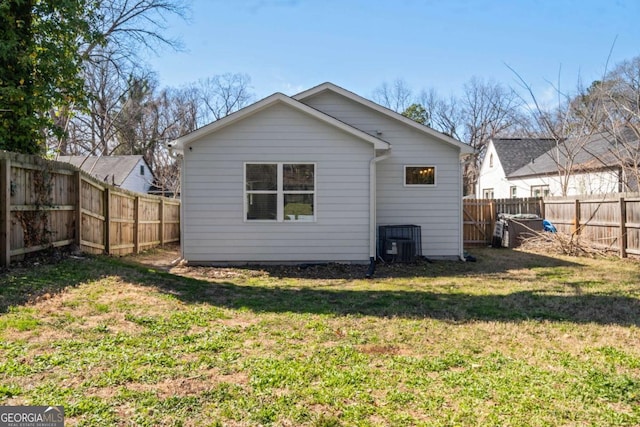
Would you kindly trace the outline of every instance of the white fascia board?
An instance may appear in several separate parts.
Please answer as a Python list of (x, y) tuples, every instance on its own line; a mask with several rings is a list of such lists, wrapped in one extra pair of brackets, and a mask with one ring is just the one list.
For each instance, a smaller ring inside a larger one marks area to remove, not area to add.
[(391, 149), (391, 144), (381, 139), (360, 130), (289, 97), (281, 93), (276, 93), (272, 95), (246, 107), (174, 140), (169, 143), (169, 147), (173, 150), (179, 153), (183, 152), (187, 145), (205, 136), (215, 132), (271, 106), (278, 103), (283, 103), (313, 117), (318, 119), (356, 137), (372, 144), (375, 149), (386, 150)]
[(292, 96), (293, 99), (300, 101), (313, 96), (324, 91), (329, 90), (339, 94), (353, 101), (364, 105), (378, 112), (403, 123), (419, 131), (435, 138), (440, 141), (456, 146), (461, 150), (460, 155), (466, 155), (474, 153), (474, 149), (467, 144), (464, 143), (406, 117), (374, 102), (369, 100), (329, 82), (327, 82)]

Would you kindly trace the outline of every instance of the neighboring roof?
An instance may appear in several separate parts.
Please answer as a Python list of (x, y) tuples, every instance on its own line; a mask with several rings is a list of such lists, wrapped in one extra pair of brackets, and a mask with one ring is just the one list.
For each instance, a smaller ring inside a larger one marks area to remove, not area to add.
[(518, 138), (497, 138), (492, 140), (496, 153), (505, 173), (505, 176), (510, 177), (513, 173), (550, 150), (556, 145), (556, 141), (552, 139)]
[(617, 167), (620, 163), (620, 157), (624, 158), (629, 154), (621, 153), (620, 150), (627, 150), (629, 145), (618, 146), (616, 139), (608, 133), (600, 133), (582, 138), (569, 138), (557, 147), (553, 148), (534, 159), (509, 175), (511, 177), (538, 175), (545, 175), (558, 172), (559, 168), (570, 168), (576, 172)]
[(358, 138), (370, 143), (377, 149), (388, 149), (392, 146), (388, 142), (362, 131), (339, 120), (320, 111), (306, 105), (281, 93), (276, 93), (272, 95), (220, 119), (178, 138), (170, 143), (169, 147), (179, 152), (184, 151), (185, 146), (207, 135), (211, 134), (236, 122), (248, 117), (273, 105), (280, 103), (287, 105), (299, 111), (322, 121), (346, 132)]
[(119, 155), (117, 156), (58, 156), (57, 161), (69, 163), (79, 168), (85, 172), (93, 176), (110, 184), (120, 186), (134, 169), (140, 160), (144, 160), (142, 155)]
[(474, 151), (472, 147), (447, 135), (419, 123), (396, 112), (329, 82), (326, 82), (293, 96), (292, 98), (301, 101), (326, 91), (330, 91), (341, 95), (353, 101), (364, 105), (378, 112), (403, 123), (423, 133), (435, 138), (440, 141), (453, 145), (460, 148), (462, 154), (470, 154)]

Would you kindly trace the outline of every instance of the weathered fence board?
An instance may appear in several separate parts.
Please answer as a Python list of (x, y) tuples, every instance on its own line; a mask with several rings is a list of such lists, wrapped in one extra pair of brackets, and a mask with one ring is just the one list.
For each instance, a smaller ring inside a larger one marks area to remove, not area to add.
[(98, 181), (69, 164), (49, 161), (38, 157), (0, 151), (0, 266), (7, 266), (12, 259), (28, 253), (54, 247), (76, 244), (82, 251), (98, 254), (103, 253), (122, 255), (180, 240), (180, 201), (150, 195), (133, 193)]
[(543, 207), (542, 199), (538, 198), (522, 198), (518, 199), (464, 199), (463, 206), (463, 228), (464, 244), (466, 247), (481, 246), (485, 246), (491, 244), (495, 224), (499, 214), (532, 214), (541, 215)]
[[(480, 233), (476, 230), (482, 223), (485, 227), (489, 222), (492, 231), (499, 213), (517, 214), (526, 213), (536, 214), (552, 222), (559, 232), (572, 233), (601, 247), (618, 252), (622, 258), (629, 254), (640, 255), (640, 193), (631, 194), (613, 194), (594, 196), (538, 199), (534, 198), (493, 200), (487, 199), (464, 199), (464, 243), (467, 247), (491, 244), (492, 233), (485, 231)], [(493, 213), (488, 217), (485, 211), (480, 212), (477, 206), (490, 206), (489, 211)], [(487, 237), (483, 241), (482, 236)]]
[(495, 214), (493, 210), (495, 207), (491, 200), (477, 199), (465, 199), (463, 209), (463, 225), (464, 241), (466, 246), (486, 246), (487, 242), (491, 242), (492, 231), (495, 221)]

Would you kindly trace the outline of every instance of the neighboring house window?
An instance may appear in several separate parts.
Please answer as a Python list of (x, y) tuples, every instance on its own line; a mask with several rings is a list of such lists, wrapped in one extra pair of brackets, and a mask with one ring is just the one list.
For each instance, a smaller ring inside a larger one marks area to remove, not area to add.
[(485, 188), (487, 189), (483, 189), (483, 198), (486, 199), (493, 199), (494, 197), (494, 189), (492, 188)]
[(493, 154), (490, 154), (489, 163), (489, 167), (492, 168), (493, 168), (494, 164), (494, 158)]
[(140, 175), (145, 175), (145, 170), (144, 165), (140, 165)]
[(515, 186), (511, 186), (510, 188), (510, 192), (511, 198), (516, 198), (517, 196), (517, 187)]
[(315, 164), (267, 163), (246, 163), (245, 168), (245, 220), (285, 221), (315, 221)]
[(435, 166), (405, 166), (405, 175), (404, 179), (405, 186), (434, 186), (436, 183), (436, 177), (435, 179), (436, 170)]
[(549, 186), (547, 185), (539, 185), (535, 186), (531, 186), (531, 196), (534, 197), (546, 197), (550, 195)]

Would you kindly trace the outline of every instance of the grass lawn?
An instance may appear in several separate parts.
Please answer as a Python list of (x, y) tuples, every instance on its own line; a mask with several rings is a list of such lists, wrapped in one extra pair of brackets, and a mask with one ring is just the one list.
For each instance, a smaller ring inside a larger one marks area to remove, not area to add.
[(64, 405), (67, 425), (378, 426), (591, 426), (640, 425), (640, 263), (628, 260), (563, 258), (503, 249), (472, 250), (477, 263), (439, 262), (379, 267), (375, 279), (362, 279), (367, 267), (313, 266), (308, 268), (228, 269), (174, 267), (171, 272), (134, 263), (131, 259), (83, 258), (0, 274), (0, 405)]

